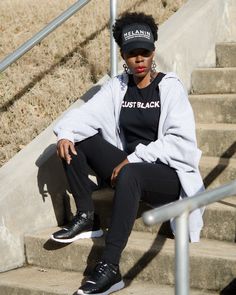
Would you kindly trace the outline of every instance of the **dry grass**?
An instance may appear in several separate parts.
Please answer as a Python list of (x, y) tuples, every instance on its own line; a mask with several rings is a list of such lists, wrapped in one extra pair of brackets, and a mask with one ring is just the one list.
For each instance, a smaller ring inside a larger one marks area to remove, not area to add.
[[(91, 2), (26, 55), (0, 75), (0, 166), (2, 165), (43, 130), (63, 111), (76, 100), (109, 70), (109, 32), (108, 28), (109, 12), (109, 0), (96, 1), (96, 10), (95, 6), (95, 0)], [(54, 0), (5, 0), (0, 2), (0, 59), (6, 56), (68, 7), (76, 1), (66, 0), (62, 1)], [(160, 25), (187, 0), (129, 0), (119, 0), (119, 11), (142, 11), (152, 14)]]

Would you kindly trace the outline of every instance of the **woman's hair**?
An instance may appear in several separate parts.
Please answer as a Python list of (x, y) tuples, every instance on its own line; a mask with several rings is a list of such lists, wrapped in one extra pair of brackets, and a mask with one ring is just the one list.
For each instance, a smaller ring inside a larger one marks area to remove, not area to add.
[(158, 25), (156, 24), (154, 19), (151, 15), (147, 15), (143, 13), (139, 13), (133, 12), (135, 13), (126, 13), (122, 14), (120, 18), (118, 18), (113, 26), (113, 37), (120, 48), (122, 45), (122, 32), (124, 27), (128, 25), (136, 23), (141, 24), (145, 24), (149, 26), (152, 32), (154, 39), (154, 41), (156, 41), (158, 37), (157, 33), (158, 29)]

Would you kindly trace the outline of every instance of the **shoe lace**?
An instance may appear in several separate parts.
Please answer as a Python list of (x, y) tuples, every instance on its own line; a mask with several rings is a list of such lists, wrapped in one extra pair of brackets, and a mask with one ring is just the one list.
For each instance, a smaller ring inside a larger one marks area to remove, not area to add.
[(107, 265), (108, 264), (104, 264), (100, 263), (97, 267), (97, 269), (96, 267), (97, 272), (101, 274), (105, 272)]
[(81, 213), (81, 212), (77, 214), (76, 214), (68, 224), (68, 227), (70, 227), (74, 225), (78, 225), (78, 224), (82, 223), (83, 219), (86, 219), (87, 216), (85, 215), (86, 216), (81, 216), (85, 213)]
[(109, 266), (107, 263), (99, 262), (97, 266), (96, 267), (96, 272), (98, 276), (107, 276), (111, 271), (114, 274), (116, 274), (115, 268), (114, 270), (113, 267)]

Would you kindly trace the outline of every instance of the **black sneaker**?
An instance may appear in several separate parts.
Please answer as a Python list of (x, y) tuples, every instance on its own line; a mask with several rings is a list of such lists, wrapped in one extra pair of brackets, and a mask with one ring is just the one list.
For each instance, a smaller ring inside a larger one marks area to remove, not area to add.
[(103, 262), (99, 262), (95, 268), (95, 269), (92, 274), (86, 282), (78, 289), (77, 294), (82, 295), (88, 294), (107, 295), (111, 293), (119, 290), (123, 288), (124, 286), (124, 282), (122, 278), (119, 270), (119, 266), (114, 265)]
[(62, 229), (52, 234), (51, 239), (58, 242), (65, 243), (70, 243), (74, 241), (79, 239), (90, 238), (100, 237), (103, 235), (103, 231), (100, 228), (100, 224), (98, 216), (92, 212), (78, 212), (78, 214), (74, 216), (74, 217), (70, 223)]

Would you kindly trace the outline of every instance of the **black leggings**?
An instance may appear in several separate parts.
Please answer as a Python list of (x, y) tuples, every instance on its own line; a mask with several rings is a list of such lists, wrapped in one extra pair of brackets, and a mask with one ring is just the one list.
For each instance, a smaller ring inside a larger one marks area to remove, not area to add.
[[(106, 244), (102, 259), (108, 263), (118, 264), (123, 250), (126, 245), (136, 217), (140, 200), (142, 200), (152, 205), (169, 203), (178, 199), (180, 190), (180, 183), (177, 174), (174, 169), (160, 162), (154, 163), (140, 162), (142, 163), (129, 163), (122, 168), (116, 180), (115, 190), (112, 208), (112, 213), (111, 222), (106, 239)], [(127, 153), (115, 147), (103, 139), (101, 135), (98, 134), (76, 144), (77, 155), (71, 155), (72, 159), (69, 165), (63, 160), (64, 167), (70, 187), (72, 193), (75, 200), (78, 211), (93, 211), (94, 207), (93, 202), (91, 197), (92, 193), (91, 184), (88, 175), (90, 166), (97, 175), (109, 183), (113, 169), (127, 157)]]

